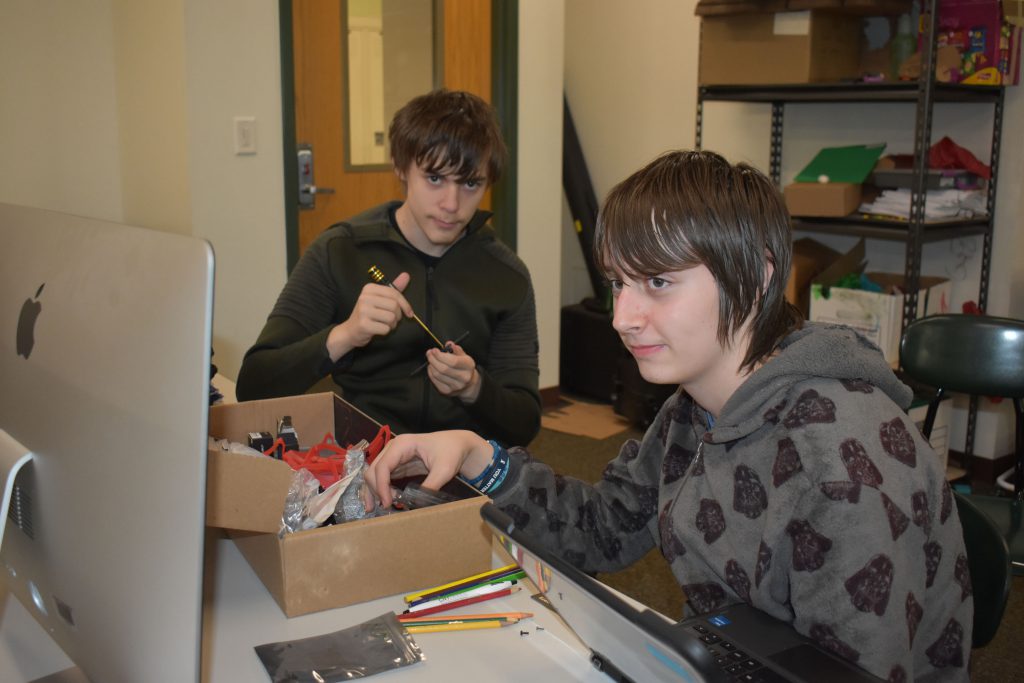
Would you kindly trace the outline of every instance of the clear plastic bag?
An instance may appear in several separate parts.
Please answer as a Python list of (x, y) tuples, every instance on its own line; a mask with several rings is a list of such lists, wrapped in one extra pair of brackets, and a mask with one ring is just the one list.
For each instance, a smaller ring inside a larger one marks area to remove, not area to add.
[(255, 646), (256, 652), (274, 683), (335, 683), (370, 676), (377, 673), (410, 665), (425, 659), (413, 637), (402, 627), (394, 613), (389, 612), (369, 621), (325, 635)]
[(285, 502), (282, 517), (282, 526), (279, 536), (283, 537), (285, 534), (316, 527), (317, 523), (311, 522), (308, 513), (310, 503), (319, 492), (319, 482), (314, 475), (307, 470), (301, 469), (295, 471)]
[(346, 475), (354, 475), (342, 495), (335, 513), (335, 521), (340, 522), (351, 521), (367, 517), (360, 493), (364, 484), (363, 471), (366, 465), (366, 450), (367, 442), (364, 440), (347, 450), (345, 462), (345, 469)]

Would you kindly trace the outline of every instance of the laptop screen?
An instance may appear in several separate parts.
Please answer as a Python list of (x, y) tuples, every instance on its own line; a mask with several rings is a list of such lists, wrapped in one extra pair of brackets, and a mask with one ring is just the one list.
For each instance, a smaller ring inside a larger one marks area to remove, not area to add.
[(714, 662), (712, 657), (697, 639), (677, 629), (664, 617), (648, 609), (638, 609), (618, 594), (539, 545), (534, 539), (516, 528), (512, 519), (493, 504), (488, 502), (481, 509), (481, 515), (491, 528), (497, 539), (523, 569), (567, 624), (592, 652), (592, 662), (614, 679), (636, 682), (661, 681), (674, 683), (728, 680)]

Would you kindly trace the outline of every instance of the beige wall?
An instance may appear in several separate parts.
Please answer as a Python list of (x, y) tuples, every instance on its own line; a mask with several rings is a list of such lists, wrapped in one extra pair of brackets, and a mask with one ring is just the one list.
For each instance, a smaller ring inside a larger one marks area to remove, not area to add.
[[(598, 203), (616, 183), (666, 149), (693, 146), (697, 25), (692, 18), (693, 0), (638, 0), (630, 3), (619, 0), (566, 0), (565, 61), (565, 90)], [(593, 294), (577, 237), (569, 221), (566, 206), (563, 236), (564, 266), (561, 283), (563, 304), (575, 303)]]
[[(235, 379), (244, 352), (255, 340), (286, 278), (285, 224), (278, 8), (275, 0), (217, 0), (184, 0), (186, 94), (189, 131), (188, 151), (193, 233), (212, 242), (216, 258), (214, 334), (215, 362), (226, 376)], [(257, 129), (257, 154), (239, 156), (234, 153), (233, 122), (236, 116), (255, 117)]]
[[(223, 0), (213, 3), (191, 0), (55, 0), (32, 2), (18, 0), (0, 4), (0, 141), (5, 153), (0, 156), (0, 200), (204, 237), (212, 243), (217, 259), (214, 331), (215, 362), (233, 378), (245, 350), (255, 338), (285, 278), (285, 253), (277, 2), (271, 1)], [(255, 156), (233, 155), (233, 116), (257, 116), (259, 149)]]
[(530, 270), (536, 294), (538, 327), (540, 339), (540, 388), (556, 387), (559, 383), (560, 289), (562, 197), (561, 176), (562, 123), (564, 4), (563, 0), (519, 0), (519, 64), (517, 190), (517, 251)]
[(124, 222), (185, 234), (192, 232), (188, 168), (188, 135), (185, 99), (185, 57), (183, 0), (111, 0), (117, 91), (117, 112)]
[(123, 220), (115, 54), (111, 1), (99, 0), (35, 2), (28, 0), (0, 2), (0, 156), (0, 201), (68, 212), (109, 220)]

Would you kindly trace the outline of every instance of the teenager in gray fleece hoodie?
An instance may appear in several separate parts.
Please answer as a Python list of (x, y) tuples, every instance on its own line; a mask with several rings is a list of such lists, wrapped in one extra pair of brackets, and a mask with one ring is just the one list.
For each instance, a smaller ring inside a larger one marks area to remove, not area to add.
[(905, 412), (913, 393), (895, 377), (878, 348), (848, 328), (805, 323), (783, 297), (792, 252), (789, 218), (777, 189), (762, 173), (706, 152), (670, 152), (613, 188), (602, 209), (595, 242), (596, 257), (609, 277), (615, 298), (614, 325), (648, 381), (679, 385), (641, 441), (628, 440), (596, 485), (557, 475), (521, 448), (506, 450), (467, 431), (399, 436), (365, 474), (380, 503), (391, 504), (390, 476), (395, 468), (422, 467), (429, 472), (424, 485), (436, 488), (458, 474), (488, 494), (523, 529), (588, 573), (621, 570), (657, 545), (668, 562), (693, 611), (701, 613), (742, 600), (786, 622), (831, 651), (888, 681), (968, 679), (973, 602), (960, 521), (938, 458)]

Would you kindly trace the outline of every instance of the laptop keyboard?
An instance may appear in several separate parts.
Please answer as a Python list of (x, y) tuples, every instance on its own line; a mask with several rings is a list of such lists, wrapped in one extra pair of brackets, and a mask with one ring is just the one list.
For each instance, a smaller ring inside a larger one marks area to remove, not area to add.
[(774, 671), (766, 667), (759, 661), (738, 648), (732, 643), (718, 635), (702, 624), (696, 624), (691, 627), (697, 632), (699, 639), (714, 658), (718, 666), (723, 670), (735, 681), (743, 683), (785, 683), (787, 679)]

